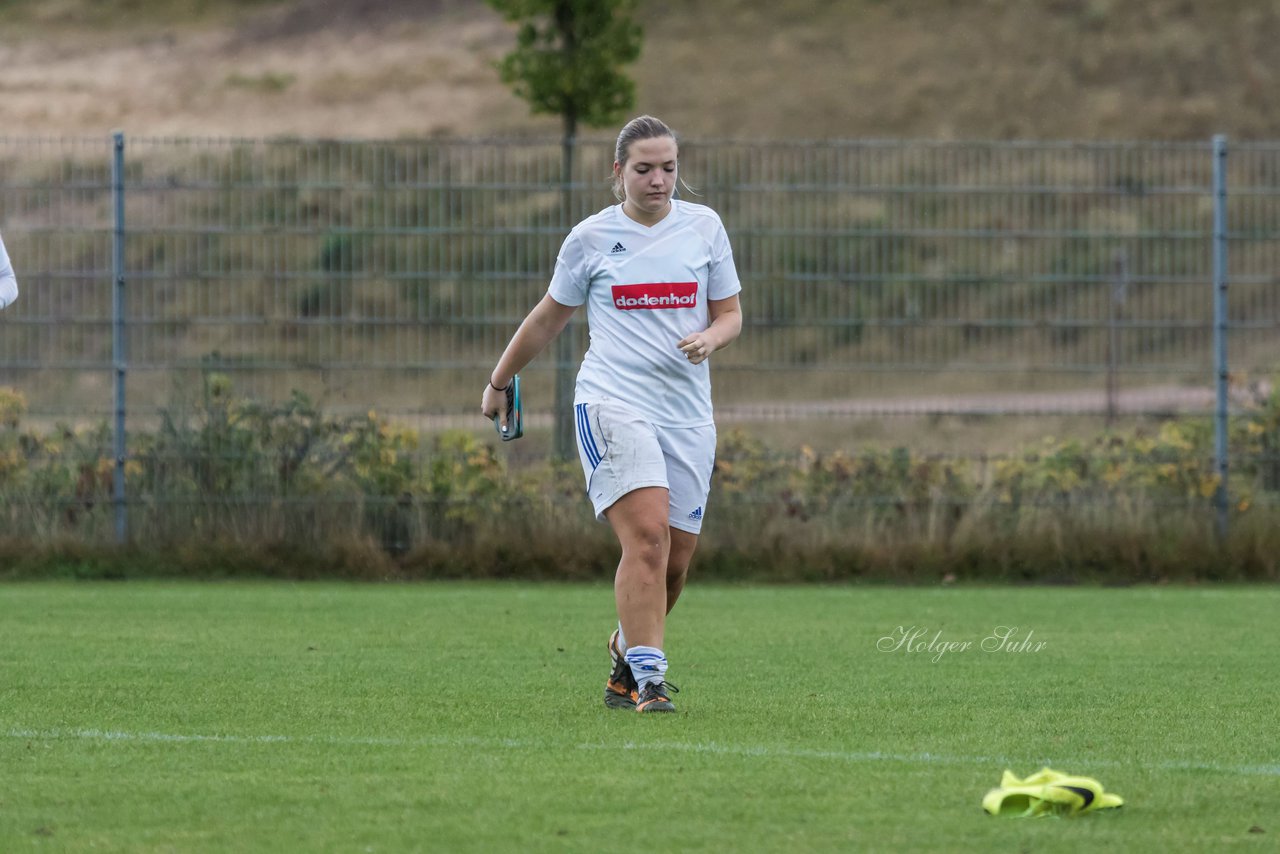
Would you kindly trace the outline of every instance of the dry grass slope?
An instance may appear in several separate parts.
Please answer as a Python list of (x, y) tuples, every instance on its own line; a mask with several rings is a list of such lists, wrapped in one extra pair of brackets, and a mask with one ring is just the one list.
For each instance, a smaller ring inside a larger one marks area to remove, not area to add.
[[(1280, 137), (1280, 51), (1280, 4), (1258, 0), (1194, 3), (1182, 0), (1051, 0), (1039, 3), (857, 0), (781, 0), (768, 4), (748, 0), (657, 1), (641, 4), (647, 40), (637, 76), (642, 110), (661, 114), (690, 137), (1154, 138), (1199, 139), (1220, 131), (1241, 139)], [(8, 134), (98, 134), (120, 126), (135, 134), (385, 137), (556, 132), (555, 120), (533, 117), (499, 82), (491, 65), (512, 43), (512, 29), (480, 0), (44, 0), (0, 2), (0, 53), (7, 71), (0, 85), (0, 120)]]

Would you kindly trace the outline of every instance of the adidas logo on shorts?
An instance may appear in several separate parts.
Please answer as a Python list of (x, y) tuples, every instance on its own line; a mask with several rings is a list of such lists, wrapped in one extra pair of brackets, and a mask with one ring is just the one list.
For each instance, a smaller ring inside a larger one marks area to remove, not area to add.
[(701, 507), (699, 507), (687, 515), (689, 520), (699, 521), (702, 519), (703, 511)]
[(627, 251), (626, 247), (621, 244), (621, 242), (616, 242), (610, 251), (610, 254), (616, 254), (623, 253)]

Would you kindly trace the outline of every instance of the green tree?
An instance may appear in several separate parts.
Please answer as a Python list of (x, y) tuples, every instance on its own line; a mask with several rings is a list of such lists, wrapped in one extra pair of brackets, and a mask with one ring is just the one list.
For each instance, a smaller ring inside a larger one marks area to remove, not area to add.
[(501, 78), (520, 97), (528, 101), (534, 114), (561, 115), (564, 140), (574, 140), (579, 124), (601, 126), (617, 122), (635, 103), (635, 84), (620, 67), (639, 58), (642, 30), (630, 17), (635, 0), (488, 0), (507, 20), (520, 23), (516, 48), (497, 64)]
[[(635, 84), (620, 67), (639, 58), (642, 32), (630, 16), (635, 0), (487, 0), (506, 19), (519, 24), (516, 48), (497, 64), (501, 78), (519, 96), (528, 101), (533, 113), (559, 115), (562, 120), (561, 219), (565, 229), (571, 225), (573, 202), (573, 158), (579, 125), (600, 126), (618, 122), (635, 104)], [(554, 447), (557, 458), (568, 460), (574, 456), (574, 430), (571, 416), (575, 334), (571, 326), (557, 340)]]

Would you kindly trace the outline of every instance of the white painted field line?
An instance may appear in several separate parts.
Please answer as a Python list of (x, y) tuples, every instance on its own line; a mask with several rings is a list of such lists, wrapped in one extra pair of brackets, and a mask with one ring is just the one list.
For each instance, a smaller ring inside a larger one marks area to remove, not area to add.
[[(727, 755), (822, 759), (855, 763), (896, 762), (907, 764), (994, 765), (1005, 767), (1044, 765), (1067, 767), (1134, 767), (1135, 763), (1093, 759), (1075, 760), (1016, 759), (1000, 756), (954, 756), (924, 752), (913, 754), (891, 753), (878, 751), (858, 752), (797, 748), (686, 743), (627, 743), (619, 744), (579, 744), (578, 749), (625, 750), (651, 750), (663, 752), (689, 752)], [(1185, 770), (1204, 771), (1245, 776), (1280, 776), (1280, 764), (1265, 765), (1227, 765), (1219, 763), (1182, 760), (1146, 762), (1148, 768), (1171, 771)]]
[[(633, 750), (666, 753), (694, 753), (743, 757), (813, 759), (851, 763), (891, 762), (926, 765), (984, 765), (1015, 767), (1047, 764), (1067, 768), (1134, 767), (1136, 763), (1099, 759), (1077, 760), (1016, 759), (1000, 756), (970, 756), (921, 753), (859, 752), (776, 746), (670, 742), (624, 742), (620, 743), (583, 743), (562, 746), (587, 751)], [(4, 738), (40, 741), (63, 740), (82, 740), (107, 742), (267, 744), (323, 744), (339, 746), (428, 747), (495, 749), (543, 749), (553, 745), (540, 741), (470, 737), (422, 737), (418, 738), (260, 735), (221, 735), (76, 729), (56, 730), (12, 729), (3, 733)], [(1238, 765), (1186, 760), (1157, 760), (1140, 766), (1161, 771), (1202, 771), (1239, 776), (1280, 777), (1280, 764)]]

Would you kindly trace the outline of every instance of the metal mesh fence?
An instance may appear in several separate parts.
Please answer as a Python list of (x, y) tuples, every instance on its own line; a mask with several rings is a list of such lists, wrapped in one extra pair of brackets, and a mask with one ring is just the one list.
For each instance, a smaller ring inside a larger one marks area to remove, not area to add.
[(1280, 329), (1280, 165), (1280, 146), (1273, 144), (1239, 144), (1232, 147), (1228, 176), (1229, 194), (1226, 213), (1230, 235), (1230, 317), (1232, 360), (1244, 371), (1274, 370), (1277, 365), (1277, 333)]
[[(1212, 152), (1209, 144), (844, 142), (814, 143), (685, 142), (681, 152), (682, 197), (715, 207), (727, 225), (742, 280), (746, 327), (740, 341), (716, 357), (714, 380), (719, 419), (828, 451), (891, 437), (922, 452), (954, 455), (1000, 453), (1043, 429), (1033, 417), (1117, 422), (1178, 411), (1208, 414), (1213, 405)], [(522, 318), (544, 293), (558, 247), (571, 224), (610, 203), (611, 140), (581, 142), (569, 191), (560, 182), (560, 143), (498, 140), (375, 142), (129, 139), (124, 155), (126, 319), (129, 425), (159, 435), (211, 410), (210, 395), (287, 408), (297, 393), (337, 418), (357, 418), (371, 411), (413, 428), (475, 427), (483, 377)], [(0, 227), (23, 286), (20, 301), (0, 316), (0, 382), (25, 396), (27, 423), (46, 429), (63, 422), (91, 433), (63, 493), (74, 496), (85, 476), (106, 477), (108, 431), (92, 432), (112, 411), (111, 141), (0, 139)], [(1280, 303), (1276, 282), (1280, 147), (1241, 144), (1229, 159), (1230, 361), (1244, 394), (1276, 367)], [(556, 362), (548, 352), (524, 375), (533, 437), (518, 453), (537, 457), (551, 413)], [(965, 438), (935, 427), (943, 417), (985, 419)], [(226, 458), (234, 447), (174, 447), (164, 454)], [(246, 488), (266, 501), (280, 498), (279, 481), (264, 476)], [(579, 354), (587, 338), (580, 322), (571, 328)], [(155, 448), (137, 463), (162, 468)]]
[(114, 227), (111, 191), (111, 148), (101, 140), (0, 140), (0, 228), (19, 279), (22, 297), (0, 317), (0, 383), (19, 387), (32, 398), (34, 415), (62, 418), (106, 417), (111, 408), (111, 240)]
[[(521, 219), (496, 200), (555, 182), (542, 163), (504, 162), (482, 147), (464, 148), (462, 162), (449, 146), (240, 143), (203, 143), (177, 149), (168, 143), (143, 140), (129, 146), (131, 306), (143, 322), (131, 339), (135, 367), (164, 374), (175, 369), (229, 371), (250, 391), (271, 395), (296, 387), (321, 395), (334, 406), (383, 406), (402, 413), (461, 411), (454, 377), (475, 369), (478, 355), (498, 347), (499, 322), (514, 317), (533, 299), (533, 279), (548, 266), (554, 222)], [(155, 386), (153, 401), (163, 401), (165, 389)]]
[[(857, 404), (858, 411), (1036, 409), (1035, 392), (1095, 389), (1097, 411), (1107, 375), (1145, 375), (1141, 383), (1203, 381), (1209, 370), (1209, 169), (1207, 146), (1144, 145), (862, 143), (850, 145), (749, 147), (708, 151), (708, 199), (732, 225), (756, 328), (733, 357), (742, 377), (727, 380), (735, 402), (752, 397), (770, 401), (783, 418), (795, 398), (817, 401), (875, 393), (878, 399)], [(984, 403), (983, 393), (1027, 392), (1019, 401), (1000, 396)], [(756, 382), (761, 368), (781, 374), (771, 383)], [(933, 392), (971, 392), (948, 403)]]

